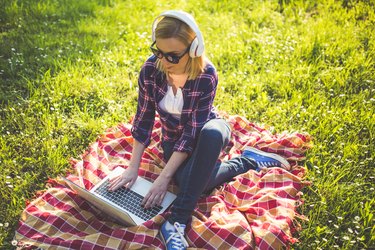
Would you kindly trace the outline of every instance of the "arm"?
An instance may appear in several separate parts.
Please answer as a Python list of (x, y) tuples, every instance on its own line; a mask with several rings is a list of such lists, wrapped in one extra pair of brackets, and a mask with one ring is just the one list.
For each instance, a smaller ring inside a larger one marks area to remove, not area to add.
[(155, 118), (155, 104), (153, 98), (152, 90), (154, 87), (154, 79), (151, 78), (150, 75), (153, 69), (151, 62), (146, 62), (142, 68), (139, 76), (138, 83), (138, 94), (137, 111), (133, 121), (133, 125), (131, 131), (133, 138), (144, 145), (146, 147), (149, 145), (153, 126)]
[(139, 88), (138, 99), (137, 112), (133, 121), (133, 124), (131, 132), (134, 140), (131, 159), (128, 168), (121, 174), (112, 178), (110, 181), (109, 191), (114, 191), (122, 186), (130, 188), (136, 180), (138, 175), (138, 171), (142, 156), (145, 149), (150, 142), (150, 139), (155, 117), (155, 109), (150, 92), (150, 87), (152, 84), (151, 79), (148, 77), (149, 73), (148, 67), (152, 69), (152, 64), (146, 62), (142, 68), (139, 76), (138, 83)]

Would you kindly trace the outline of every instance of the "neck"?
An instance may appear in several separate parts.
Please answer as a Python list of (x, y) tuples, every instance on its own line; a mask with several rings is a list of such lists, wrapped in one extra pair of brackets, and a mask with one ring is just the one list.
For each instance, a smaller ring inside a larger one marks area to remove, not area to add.
[(187, 71), (186, 73), (185, 70), (180, 70), (182, 71), (167, 72), (168, 75), (180, 76), (181, 75), (187, 75)]
[(168, 76), (173, 77), (171, 78), (176, 77), (183, 77), (189, 75), (187, 73), (183, 72), (181, 73), (168, 73)]

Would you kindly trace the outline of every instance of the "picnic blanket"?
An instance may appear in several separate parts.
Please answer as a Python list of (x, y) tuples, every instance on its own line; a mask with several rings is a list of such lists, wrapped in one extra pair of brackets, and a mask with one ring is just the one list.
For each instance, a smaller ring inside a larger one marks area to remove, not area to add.
[[(252, 123), (240, 116), (227, 116), (226, 118), (232, 128), (232, 140), (220, 156), (221, 161), (240, 155), (246, 146), (253, 146), (261, 150), (278, 154), (288, 159), (292, 166), (290, 172), (280, 168), (271, 168), (258, 172), (251, 170), (236, 177), (231, 181), (213, 190), (211, 194), (200, 199), (192, 216), (192, 220), (185, 231), (191, 249), (273, 249), (288, 248), (298, 240), (293, 236), (300, 229), (299, 222), (305, 217), (297, 212), (297, 207), (302, 204), (301, 189), (308, 184), (304, 179), (305, 169), (297, 163), (305, 158), (305, 151), (310, 147), (311, 139), (309, 134), (294, 132), (271, 133), (269, 128)], [(66, 249), (164, 249), (164, 245), (158, 235), (159, 228), (168, 216), (168, 211), (139, 226), (125, 227), (120, 225), (78, 196), (57, 179), (52, 179), (45, 191), (27, 205), (21, 216), (15, 238), (19, 248)], [(131, 123), (121, 123), (102, 134), (88, 149), (79, 160), (72, 160), (72, 170), (66, 177), (89, 190), (113, 169), (118, 166), (126, 167), (131, 155), (133, 139), (130, 131)], [(161, 132), (160, 121), (156, 118), (151, 143), (143, 155), (139, 175), (151, 180), (155, 180), (165, 164), (160, 144)], [(176, 193), (177, 187), (171, 183), (169, 190)]]

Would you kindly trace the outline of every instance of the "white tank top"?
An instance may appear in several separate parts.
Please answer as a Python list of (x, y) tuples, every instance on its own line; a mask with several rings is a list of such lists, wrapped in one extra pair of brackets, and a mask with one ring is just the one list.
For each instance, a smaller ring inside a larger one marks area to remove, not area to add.
[(163, 98), (158, 104), (161, 109), (166, 112), (167, 112), (173, 116), (178, 119), (180, 119), (184, 102), (181, 88), (177, 88), (177, 90), (176, 95), (174, 95), (172, 86), (168, 85), (168, 89), (166, 94)]

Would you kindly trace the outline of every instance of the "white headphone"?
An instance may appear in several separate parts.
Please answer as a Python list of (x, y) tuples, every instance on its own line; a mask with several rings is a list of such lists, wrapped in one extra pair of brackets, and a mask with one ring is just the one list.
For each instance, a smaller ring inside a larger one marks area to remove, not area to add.
[(156, 30), (158, 24), (161, 19), (161, 17), (170, 17), (175, 18), (187, 24), (196, 34), (196, 36), (192, 42), (190, 48), (189, 54), (192, 58), (201, 56), (203, 54), (204, 50), (204, 41), (201, 33), (193, 17), (189, 14), (183, 11), (180, 11), (173, 10), (169, 11), (166, 11), (160, 14), (154, 21), (152, 27), (152, 39), (154, 43), (156, 40), (155, 30)]

